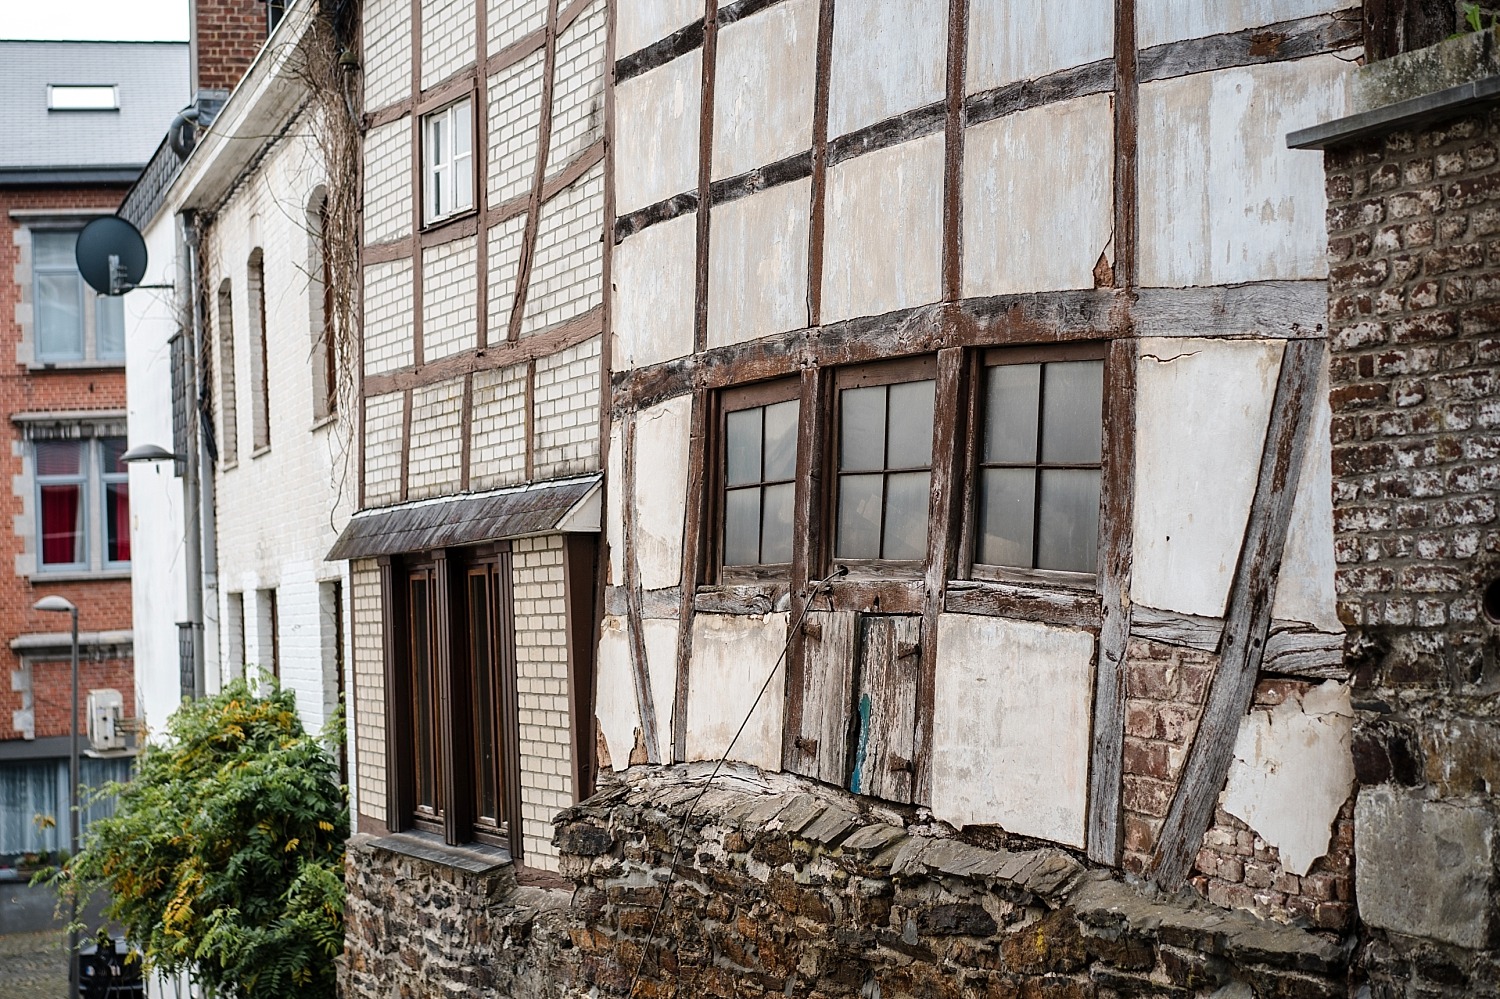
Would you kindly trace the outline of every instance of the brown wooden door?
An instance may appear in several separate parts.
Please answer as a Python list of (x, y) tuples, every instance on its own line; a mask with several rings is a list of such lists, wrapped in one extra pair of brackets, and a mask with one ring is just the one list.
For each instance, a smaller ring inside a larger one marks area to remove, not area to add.
[(854, 707), (854, 745), (850, 762), (848, 787), (851, 791), (890, 801), (909, 803), (913, 801), (916, 709), (920, 659), (921, 617), (911, 616), (861, 615), (857, 667), (858, 682)]
[(801, 725), (784, 750), (784, 765), (791, 771), (829, 784), (847, 786), (858, 624), (858, 616), (853, 612), (810, 611), (803, 622), (800, 640), (803, 669)]

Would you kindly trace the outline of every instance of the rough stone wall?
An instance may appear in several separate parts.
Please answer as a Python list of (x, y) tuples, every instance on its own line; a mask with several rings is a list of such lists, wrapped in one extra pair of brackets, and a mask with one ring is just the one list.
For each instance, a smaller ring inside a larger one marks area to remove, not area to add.
[(1500, 987), (1495, 948), (1494, 785), (1500, 774), (1500, 728), (1495, 721), (1500, 679), (1500, 633), (1482, 601), (1500, 573), (1497, 489), (1500, 485), (1500, 222), (1500, 114), (1490, 111), (1386, 135), (1326, 154), (1330, 247), (1331, 390), (1337, 581), (1359, 716), (1353, 742), (1360, 790), (1354, 817), (1360, 916), (1373, 931), (1361, 957), (1369, 969), (1373, 996), (1494, 994)]
[(574, 893), (515, 889), (504, 867), (469, 873), (436, 857), (418, 859), (383, 841), (355, 838), (348, 853), (350, 896), (343, 984), (350, 999), (380, 996), (607, 996), (628, 994), (644, 951), (645, 960), (635, 996), (941, 997), (980, 996), (989, 999), (1114, 999), (1125, 996), (1320, 999), (1346, 996), (1346, 957), (1334, 938), (1215, 909), (1198, 900), (1153, 898), (1055, 848), (985, 848), (949, 838), (943, 828), (799, 778), (741, 769), (720, 776), (699, 802), (703, 772), (680, 767), (631, 770), (589, 801), (559, 815), (556, 841)]

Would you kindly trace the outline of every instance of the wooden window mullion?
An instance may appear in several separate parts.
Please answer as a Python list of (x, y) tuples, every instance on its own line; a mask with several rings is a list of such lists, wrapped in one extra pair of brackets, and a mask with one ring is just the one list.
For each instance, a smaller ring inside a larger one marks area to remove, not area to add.
[(512, 553), (505, 549), (497, 559), (494, 592), (498, 666), (501, 696), (499, 734), (502, 771), (500, 792), (505, 801), (504, 818), (512, 860), (519, 862), (524, 856), (523, 848), (520, 773), (519, 721), (516, 666), (514, 609), (512, 587)]

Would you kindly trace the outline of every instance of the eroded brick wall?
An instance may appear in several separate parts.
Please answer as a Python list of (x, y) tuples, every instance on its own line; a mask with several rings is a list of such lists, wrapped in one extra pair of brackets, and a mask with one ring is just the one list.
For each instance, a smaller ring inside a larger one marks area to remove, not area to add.
[[(1497, 993), (1493, 788), (1500, 777), (1500, 732), (1496, 712), (1500, 675), (1500, 632), (1483, 610), (1483, 593), (1500, 575), (1500, 156), (1500, 113), (1486, 112), (1396, 132), (1328, 153), (1332, 437), (1339, 614), (1349, 630), (1348, 660), (1355, 673), (1357, 721), (1353, 747), (1361, 790), (1355, 816), (1360, 914), (1372, 930), (1364, 952), (1374, 997), (1489, 995)], [(1402, 873), (1422, 864), (1420, 877)]]

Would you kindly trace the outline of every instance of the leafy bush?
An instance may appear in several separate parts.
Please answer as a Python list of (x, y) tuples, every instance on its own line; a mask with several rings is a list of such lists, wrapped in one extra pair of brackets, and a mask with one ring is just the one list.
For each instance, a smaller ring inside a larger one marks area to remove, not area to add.
[(146, 748), (132, 781), (105, 790), (119, 796), (116, 813), (91, 825), (85, 847), (58, 878), (66, 889), (107, 891), (106, 917), (119, 922), (145, 953), (148, 965), (168, 973), (186, 972), (231, 999), (335, 996), (334, 958), (343, 948), (343, 843), (348, 834), (348, 820), (334, 756), (320, 740), (302, 731), (291, 692), (280, 690), (259, 697), (238, 680), (217, 696), (185, 705), (169, 720), (166, 744)]

